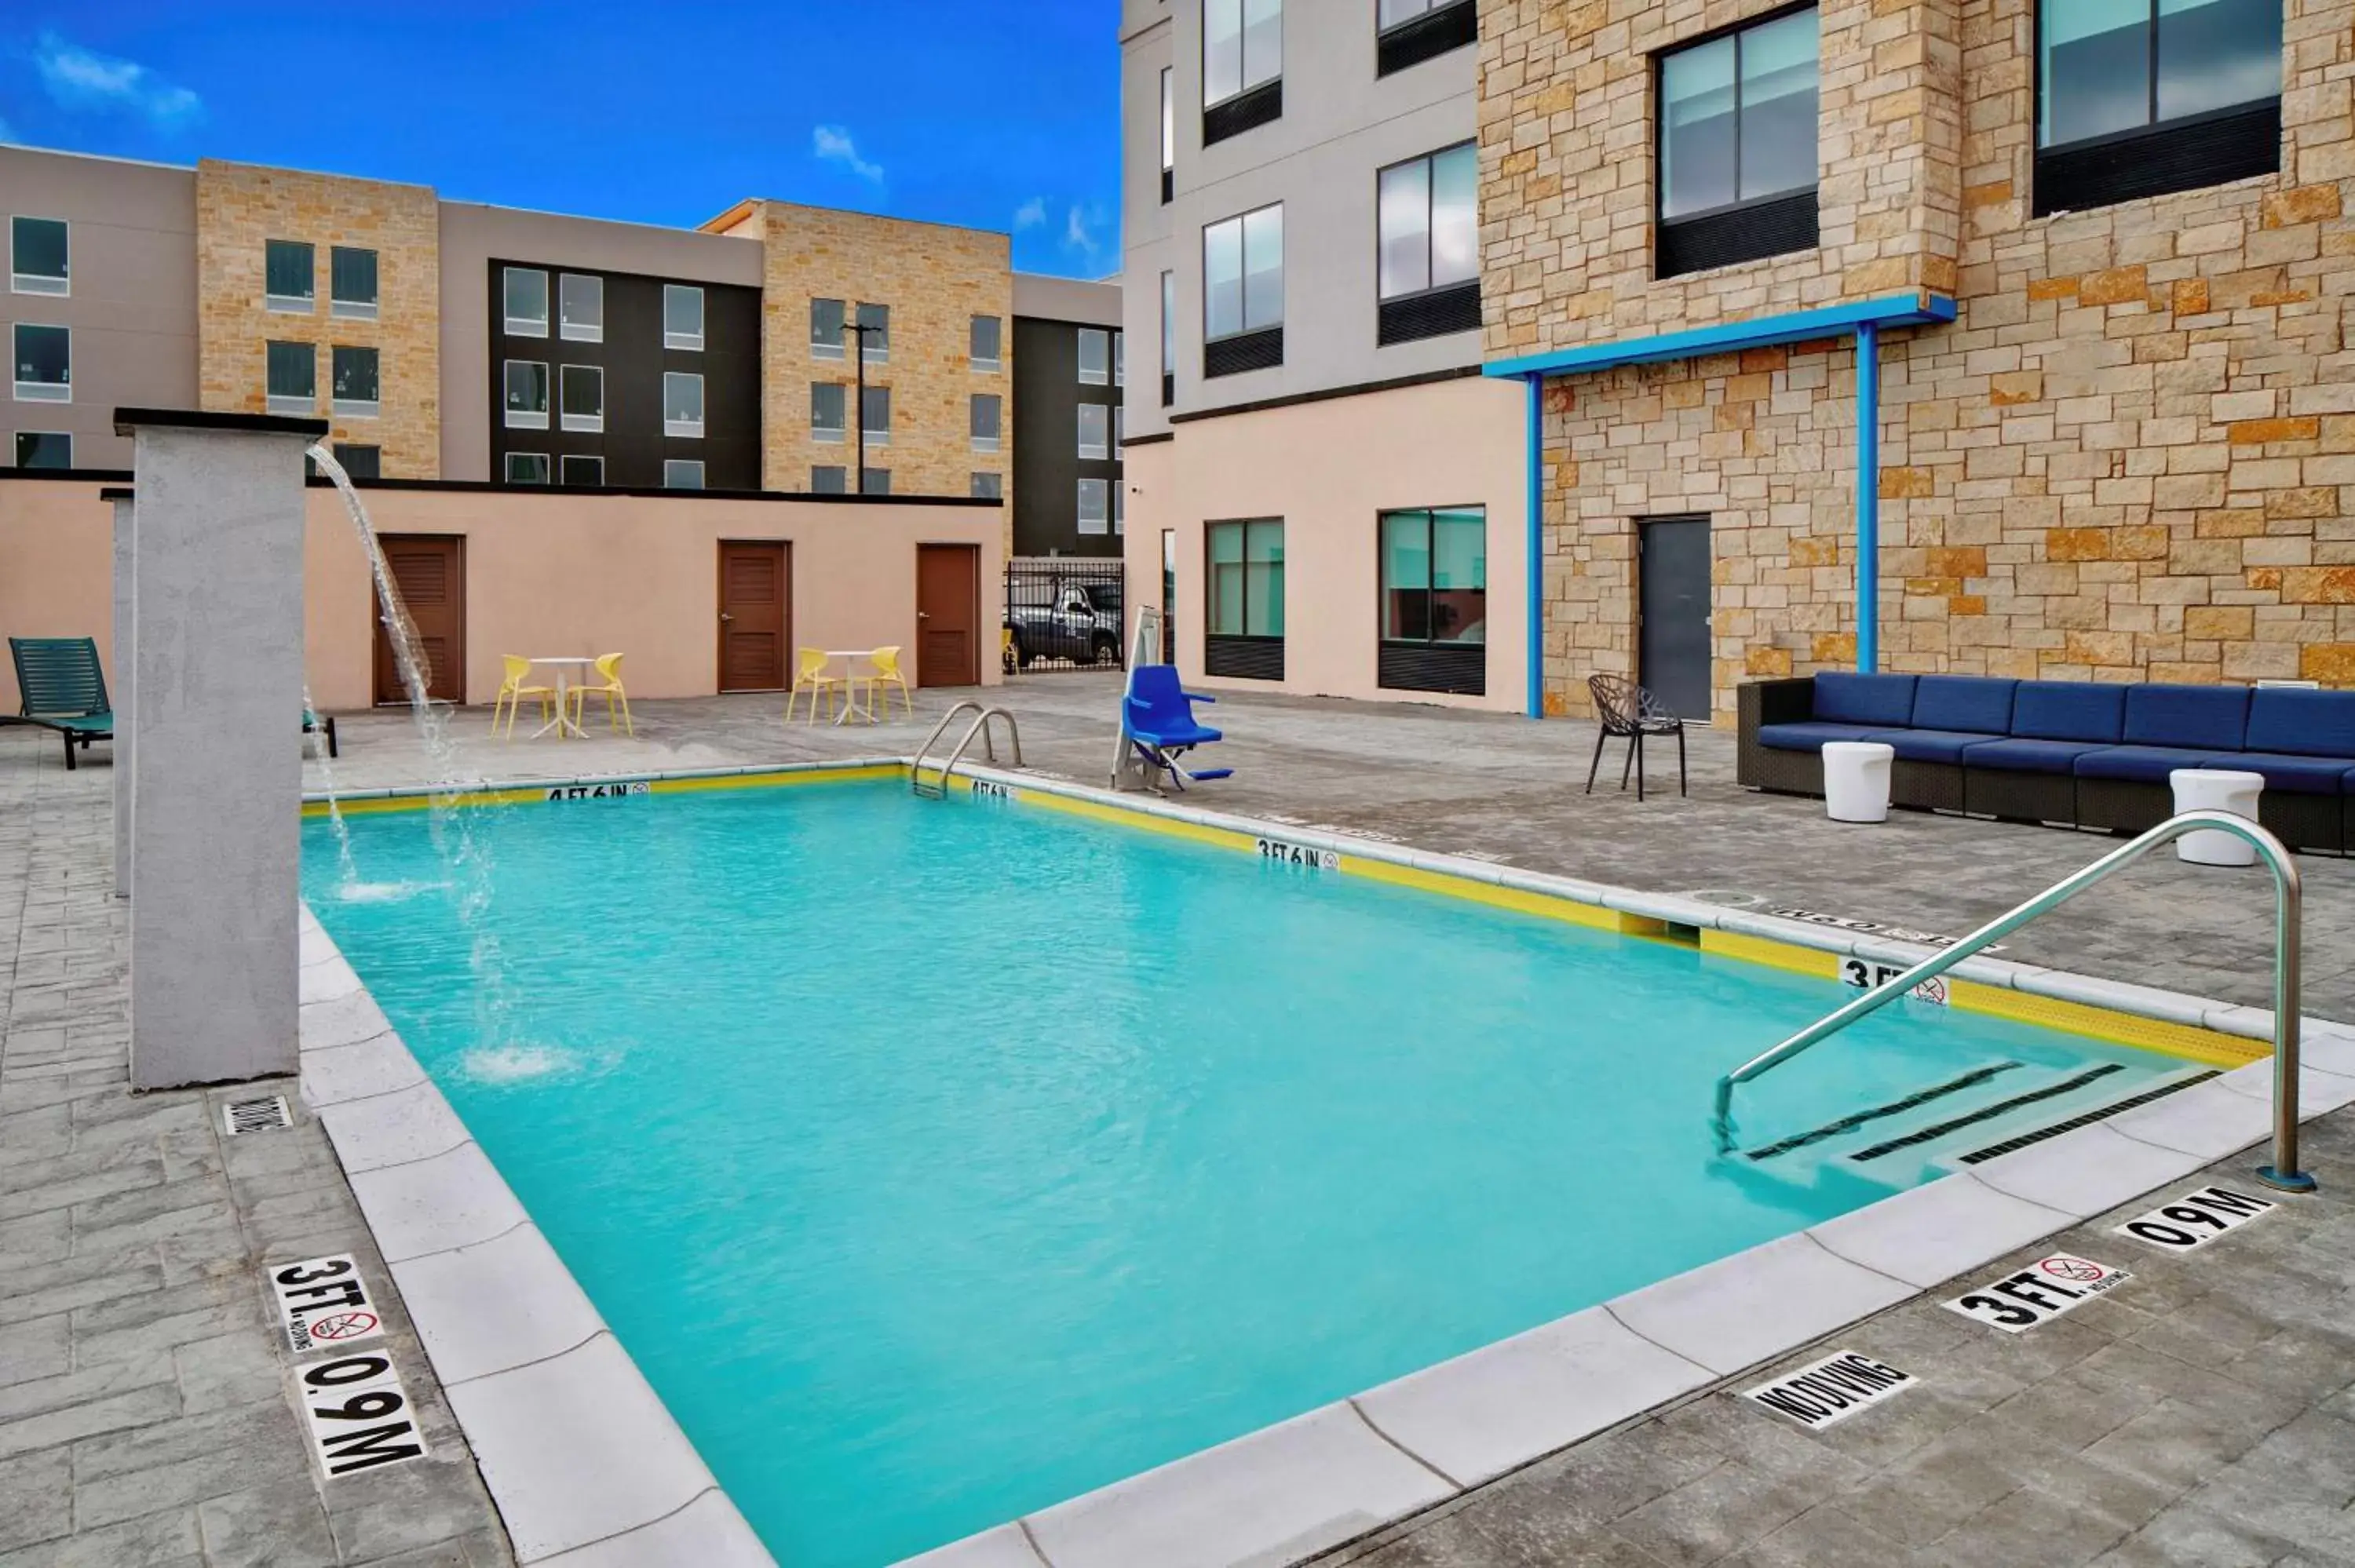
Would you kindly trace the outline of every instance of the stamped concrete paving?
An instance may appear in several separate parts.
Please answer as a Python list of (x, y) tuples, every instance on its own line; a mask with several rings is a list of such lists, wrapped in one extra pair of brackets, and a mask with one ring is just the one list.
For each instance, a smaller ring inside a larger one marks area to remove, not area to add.
[[(290, 1079), (234, 1091), (129, 1094), (123, 907), (112, 895), (111, 767), (65, 771), (55, 749), (16, 735), (0, 748), (0, 1568), (173, 1568), (198, 1564), (482, 1568), (512, 1561), (498, 1519), (415, 1340), (321, 1128), (296, 1106), (293, 1128), (223, 1137), (222, 1099), (295, 1091)], [(376, 1301), (388, 1308), (390, 1351), (421, 1414), (430, 1457), (323, 1482), (291, 1396), (288, 1357), (266, 1317), (261, 1266), (335, 1253), (357, 1254)]]

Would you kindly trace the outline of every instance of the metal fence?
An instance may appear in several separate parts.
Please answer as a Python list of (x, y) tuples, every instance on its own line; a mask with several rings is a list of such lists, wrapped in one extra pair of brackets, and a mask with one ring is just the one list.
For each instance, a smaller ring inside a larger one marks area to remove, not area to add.
[(1117, 558), (1045, 557), (1011, 559), (1006, 567), (1004, 661), (1009, 673), (1124, 667), (1124, 565)]

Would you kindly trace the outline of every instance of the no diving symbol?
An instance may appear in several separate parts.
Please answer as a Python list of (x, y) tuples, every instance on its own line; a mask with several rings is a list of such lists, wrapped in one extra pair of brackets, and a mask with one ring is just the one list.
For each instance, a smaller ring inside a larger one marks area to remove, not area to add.
[(2042, 1260), (2039, 1266), (2045, 1272), (2056, 1277), (2081, 1283), (2088, 1283), (2101, 1278), (2106, 1271), (2100, 1266), (2085, 1260), (2070, 1257), (2057, 1256)]
[(331, 1314), (311, 1321), (305, 1325), (308, 1335), (314, 1340), (330, 1342), (363, 1338), (376, 1331), (380, 1320), (371, 1312), (360, 1310)]

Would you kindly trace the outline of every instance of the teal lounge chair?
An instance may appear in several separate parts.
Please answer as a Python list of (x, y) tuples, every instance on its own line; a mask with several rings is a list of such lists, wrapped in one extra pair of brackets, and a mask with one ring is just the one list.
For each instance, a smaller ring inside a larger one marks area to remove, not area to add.
[(99, 656), (91, 638), (24, 639), (11, 637), (8, 642), (22, 698), (21, 714), (15, 718), (0, 717), (0, 723), (35, 725), (61, 734), (69, 770), (77, 768), (76, 744), (85, 750), (92, 740), (112, 740), (112, 717)]

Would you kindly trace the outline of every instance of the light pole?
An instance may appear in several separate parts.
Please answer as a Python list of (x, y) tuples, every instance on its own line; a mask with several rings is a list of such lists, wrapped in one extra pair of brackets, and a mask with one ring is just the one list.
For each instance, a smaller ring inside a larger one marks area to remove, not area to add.
[(867, 467), (864, 448), (864, 344), (867, 334), (886, 332), (885, 327), (858, 323), (855, 318), (845, 323), (844, 331), (856, 334), (854, 352), (856, 363), (856, 407), (854, 419), (854, 439), (856, 442), (857, 478), (855, 493), (864, 495)]

